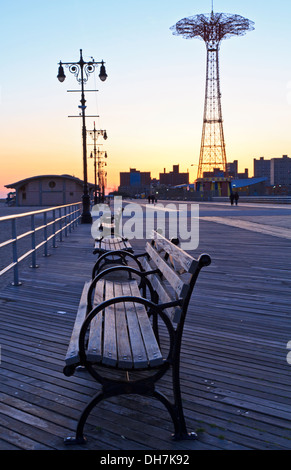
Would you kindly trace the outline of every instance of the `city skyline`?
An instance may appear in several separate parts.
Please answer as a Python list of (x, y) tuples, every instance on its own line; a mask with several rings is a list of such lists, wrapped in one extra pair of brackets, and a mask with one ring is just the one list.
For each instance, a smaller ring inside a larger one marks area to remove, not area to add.
[[(79, 88), (74, 76), (67, 73), (67, 80), (61, 85), (56, 78), (59, 61), (76, 61), (82, 48), (85, 60), (105, 61), (108, 80), (102, 84), (98, 79), (99, 69), (88, 81), (88, 89), (99, 89), (98, 93), (87, 93), (88, 114), (97, 114), (96, 127), (107, 130), (108, 139), (105, 143), (100, 138), (100, 149), (107, 151), (108, 189), (118, 186), (120, 172), (136, 167), (157, 177), (162, 168), (179, 164), (181, 173), (189, 170), (191, 183), (196, 177), (200, 146), (202, 125), (206, 59), (205, 48), (197, 41), (188, 41), (173, 36), (169, 28), (181, 18), (211, 11), (211, 1), (142, 1), (138, 2), (110, 0), (106, 3), (90, 0), (64, 0), (41, 3), (34, 0), (23, 1), (17, 0), (2, 5), (1, 45), (7, 65), (2, 62), (1, 93), (1, 151), (0, 194), (2, 198), (9, 191), (3, 186), (31, 176), (45, 174), (67, 174), (82, 178), (82, 157), (81, 124), (80, 119), (68, 119), (69, 115), (78, 114), (79, 94), (66, 91)], [(249, 35), (223, 42), (220, 66), (222, 72), (221, 87), (227, 163), (238, 159), (240, 172), (247, 168), (253, 173), (253, 159), (263, 156), (267, 159), (291, 154), (290, 130), (291, 116), (291, 61), (287, 60), (291, 35), (288, 23), (291, 7), (287, 0), (278, 1), (275, 8), (273, 2), (215, 0), (213, 11), (243, 15), (255, 22), (255, 30)], [(88, 180), (94, 182), (93, 165), (88, 161)], [(93, 118), (86, 121), (87, 129), (93, 128)]]
[[(240, 169), (237, 160), (227, 162), (227, 175), (231, 179), (239, 179), (243, 178), (250, 179), (260, 176), (265, 176), (264, 171), (261, 171), (260, 166), (261, 164), (266, 168), (268, 164), (268, 171), (270, 172), (271, 166), (274, 166), (274, 161), (278, 162), (278, 166), (282, 165), (282, 170), (286, 164), (287, 166), (282, 173), (283, 179), (290, 179), (289, 172), (290, 174), (291, 158), (287, 155), (283, 155), (279, 157), (266, 158), (262, 156), (253, 159), (253, 163), (252, 170), (253, 176), (249, 177), (250, 169), (248, 168)], [(139, 168), (130, 168), (126, 171), (120, 172), (120, 185), (123, 186), (122, 179), (131, 173), (141, 173), (147, 174), (149, 179), (160, 181), (161, 179), (161, 175), (169, 175), (174, 172), (180, 175), (189, 175), (189, 169), (185, 172), (180, 172), (179, 163), (174, 164), (172, 169), (165, 167), (159, 171), (157, 176), (151, 177), (151, 171), (146, 171), (141, 172)], [(187, 183), (183, 180), (183, 184), (187, 184), (191, 185), (194, 182), (189, 180)], [(280, 182), (277, 177), (277, 182), (271, 184), (279, 184)], [(220, 171), (217, 167), (217, 175)], [(182, 184), (181, 182), (174, 184)], [(162, 184), (166, 184), (163, 181)], [(169, 183), (170, 187), (172, 184)]]

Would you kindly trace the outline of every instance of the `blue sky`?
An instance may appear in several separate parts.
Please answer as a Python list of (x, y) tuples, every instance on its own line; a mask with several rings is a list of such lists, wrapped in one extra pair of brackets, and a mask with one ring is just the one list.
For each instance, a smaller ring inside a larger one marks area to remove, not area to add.
[[(173, 164), (180, 163), (181, 172), (190, 169), (190, 180), (195, 179), (199, 155), (203, 112), (206, 52), (203, 42), (197, 39), (188, 40), (172, 35), (170, 27), (182, 18), (211, 11), (211, 1), (169, 0), (126, 1), (108, 0), (52, 0), (48, 1), (22, 0), (1, 1), (0, 33), (2, 52), (0, 87), (1, 95), (0, 192), (3, 196), (3, 186), (26, 177), (39, 174), (69, 173), (82, 178), (81, 123), (79, 119), (69, 119), (67, 115), (78, 114), (79, 93), (66, 93), (70, 89), (79, 89), (75, 77), (66, 70), (67, 80), (61, 84), (56, 78), (59, 61), (79, 61), (79, 51), (82, 47), (85, 60), (106, 61), (108, 80), (102, 84), (98, 77), (99, 70), (89, 79), (88, 89), (98, 88), (98, 93), (87, 93), (88, 114), (99, 114), (100, 118), (95, 119), (97, 127), (107, 130), (108, 140), (99, 148), (108, 152), (108, 186), (113, 187), (119, 184), (119, 171), (127, 171), (131, 167), (150, 172), (154, 178), (164, 169), (171, 170)], [(239, 14), (255, 21), (255, 30), (242, 37), (235, 37), (221, 42), (220, 63), (223, 119), (228, 161), (239, 160), (239, 171), (248, 166), (252, 175), (253, 158), (291, 156), (290, 128), (291, 122), (291, 32), (290, 27), (291, 5), (287, 0), (269, 1), (244, 1), (214, 0), (214, 11)], [(93, 181), (93, 165), (89, 163), (89, 179)], [(87, 119), (87, 129), (93, 128), (93, 119)]]

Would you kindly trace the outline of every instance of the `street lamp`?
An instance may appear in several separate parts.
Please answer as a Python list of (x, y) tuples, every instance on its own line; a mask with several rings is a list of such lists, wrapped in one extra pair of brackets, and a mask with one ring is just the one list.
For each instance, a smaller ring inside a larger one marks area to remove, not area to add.
[[(95, 185), (95, 189), (94, 204), (103, 203), (105, 198), (105, 194), (106, 178), (107, 172), (104, 171), (104, 166), (107, 166), (107, 163), (102, 160), (102, 157), (107, 158), (107, 151), (100, 151), (98, 147), (98, 151), (91, 152), (90, 158), (94, 158)], [(99, 194), (97, 197), (97, 186)]]
[[(96, 204), (104, 201), (105, 186), (104, 175), (102, 169), (103, 165), (103, 161), (101, 161), (101, 157), (104, 155), (105, 158), (107, 158), (107, 152), (100, 152), (98, 147), (98, 152), (96, 146), (97, 140), (99, 135), (102, 135), (104, 140), (107, 140), (107, 135), (106, 130), (97, 130), (95, 126), (95, 121), (94, 123), (94, 129), (87, 132), (92, 136), (94, 143), (94, 149), (93, 154), (91, 151), (90, 158), (94, 158), (94, 204)], [(99, 192), (99, 199), (97, 196), (97, 185)], [(97, 169), (97, 164), (98, 166), (98, 172)], [(97, 163), (95, 162), (97, 158)], [(97, 180), (98, 177), (98, 182)]]
[(90, 62), (84, 62), (82, 54), (82, 49), (80, 49), (80, 61), (68, 63), (59, 61), (59, 66), (57, 78), (60, 82), (64, 82), (66, 77), (64, 71), (63, 65), (69, 68), (69, 71), (74, 74), (77, 80), (81, 85), (81, 106), (78, 107), (81, 109), (82, 125), (83, 158), (83, 182), (84, 182), (82, 199), (83, 207), (83, 211), (81, 217), (81, 223), (92, 223), (92, 219), (90, 211), (90, 197), (88, 188), (87, 173), (87, 161), (86, 124), (85, 115), (86, 103), (84, 91), (84, 85), (88, 80), (90, 74), (94, 72), (97, 66), (101, 64), (100, 69), (99, 77), (101, 81), (105, 81), (107, 77), (104, 62), (95, 62), (93, 58)]

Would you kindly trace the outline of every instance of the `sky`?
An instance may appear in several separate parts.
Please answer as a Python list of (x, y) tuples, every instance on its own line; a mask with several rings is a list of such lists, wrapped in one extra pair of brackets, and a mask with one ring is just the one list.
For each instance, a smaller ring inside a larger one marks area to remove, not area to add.
[[(100, 116), (86, 119), (87, 130), (92, 130), (95, 122), (97, 129), (107, 129), (108, 140), (98, 139), (99, 149), (107, 152), (108, 190), (116, 189), (119, 184), (119, 172), (135, 168), (141, 171), (150, 171), (152, 177), (158, 177), (160, 172), (172, 170), (172, 165), (179, 164), (182, 172), (189, 170), (191, 183), (196, 178), (201, 138), (205, 86), (206, 50), (204, 43), (198, 39), (187, 40), (172, 34), (169, 28), (183, 18), (211, 11), (211, 0), (105, 0), (52, 0), (48, 2), (36, 0), (0, 0), (1, 7), (0, 26), (0, 41), (2, 54), (0, 84), (0, 197), (4, 197), (8, 191), (4, 186), (31, 176), (47, 174), (68, 174), (83, 178), (81, 118), (67, 118), (79, 114), (80, 94), (66, 92), (81, 88), (72, 74), (65, 68), (66, 79), (62, 84), (56, 79), (59, 61), (78, 62), (82, 48), (85, 62), (93, 58), (98, 62), (104, 60), (108, 76), (104, 83), (99, 80), (99, 69), (88, 79), (87, 88), (99, 91), (86, 93), (87, 114)], [(290, 26), (291, 4), (289, 0), (266, 1), (260, 0), (214, 0), (214, 11), (242, 15), (255, 22), (255, 30), (241, 37), (235, 37), (222, 41), (220, 52), (220, 65), (222, 104), (227, 161), (238, 160), (241, 173), (246, 167), (253, 175), (253, 159), (263, 156), (268, 159), (286, 154), (291, 156), (291, 30)], [(94, 182), (93, 161), (88, 159), (88, 180)], [(92, 149), (93, 141), (88, 136), (88, 156)]]

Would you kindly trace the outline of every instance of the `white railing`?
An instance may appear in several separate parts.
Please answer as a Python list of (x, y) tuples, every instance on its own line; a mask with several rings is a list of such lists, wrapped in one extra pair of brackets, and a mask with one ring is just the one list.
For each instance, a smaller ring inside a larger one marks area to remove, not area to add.
[[(18, 269), (19, 263), (31, 256), (31, 267), (34, 268), (38, 267), (36, 260), (36, 252), (43, 246), (43, 256), (49, 256), (48, 249), (48, 242), (52, 239), (52, 247), (56, 248), (57, 237), (59, 237), (59, 241), (63, 241), (63, 235), (66, 236), (80, 223), (81, 213), (81, 203), (74, 203), (31, 212), (26, 212), (19, 214), (2, 217), (0, 217), (0, 231), (1, 235), (0, 246), (0, 252), (2, 263), (9, 263), (0, 267), (0, 277), (12, 269), (14, 273), (14, 280), (13, 285), (18, 286), (22, 284), (19, 280)], [(2, 240), (4, 233), (6, 237), (10, 233), (12, 238)], [(19, 255), (20, 248), (25, 252)], [(9, 255), (9, 246), (11, 246), (12, 249)], [(21, 221), (21, 228), (17, 226)], [(40, 224), (35, 224), (37, 220)], [(21, 233), (21, 229), (26, 231)], [(2, 255), (4, 249), (4, 257)]]

